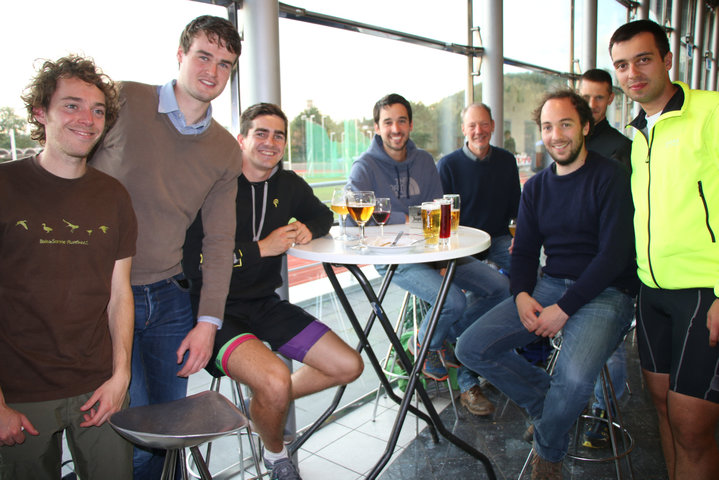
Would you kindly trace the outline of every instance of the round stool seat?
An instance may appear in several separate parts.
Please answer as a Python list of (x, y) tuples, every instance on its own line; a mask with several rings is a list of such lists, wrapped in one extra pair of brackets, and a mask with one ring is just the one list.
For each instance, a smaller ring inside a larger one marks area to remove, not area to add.
[(113, 414), (109, 421), (112, 427), (131, 442), (144, 447), (170, 450), (196, 446), (235, 432), (247, 425), (247, 419), (227, 398), (216, 392), (206, 391), (181, 399), (164, 403), (130, 408)]

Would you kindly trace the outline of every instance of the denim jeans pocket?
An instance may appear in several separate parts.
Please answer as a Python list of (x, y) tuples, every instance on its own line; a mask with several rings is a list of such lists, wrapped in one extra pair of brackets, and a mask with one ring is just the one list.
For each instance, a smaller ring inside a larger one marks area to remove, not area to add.
[(170, 281), (181, 291), (185, 293), (189, 293), (190, 289), (190, 281), (186, 278), (184, 274), (180, 273), (170, 278)]

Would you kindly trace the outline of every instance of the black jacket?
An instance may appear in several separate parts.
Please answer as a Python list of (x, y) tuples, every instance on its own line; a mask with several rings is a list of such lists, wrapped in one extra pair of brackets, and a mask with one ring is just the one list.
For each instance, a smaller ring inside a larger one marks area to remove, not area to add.
[(595, 152), (607, 158), (611, 158), (617, 160), (631, 172), (631, 162), (630, 158), (631, 150), (631, 140), (609, 125), (606, 118), (593, 127), (586, 139), (586, 143), (587, 149)]
[[(282, 256), (261, 257), (257, 241), (253, 241), (253, 204), (252, 195), (254, 186), (255, 230), (263, 223), (259, 235), (260, 241), (277, 228), (288, 224), (293, 217), (306, 225), (315, 239), (328, 233), (333, 221), (333, 213), (314, 194), (310, 186), (296, 172), (279, 169), (266, 181), (252, 184), (242, 175), (238, 179), (238, 190), (236, 203), (237, 223), (235, 238), (234, 263), (228, 299), (254, 299), (272, 295), (276, 288), (282, 285), (281, 270)], [(203, 232), (200, 215), (188, 230), (184, 247), (184, 256), (183, 265), (185, 274), (192, 283), (191, 294), (199, 294), (201, 283), (200, 258)], [(262, 218), (265, 194), (265, 183), (267, 187), (266, 206), (263, 222)]]

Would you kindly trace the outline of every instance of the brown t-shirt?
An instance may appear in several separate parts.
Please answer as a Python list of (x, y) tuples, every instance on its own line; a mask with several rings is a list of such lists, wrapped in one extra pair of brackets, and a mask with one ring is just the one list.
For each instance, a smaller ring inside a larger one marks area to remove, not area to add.
[(0, 386), (7, 402), (33, 402), (65, 398), (93, 391), (112, 375), (112, 348), (106, 308), (110, 297), (111, 279), (115, 261), (134, 255), (137, 226), (128, 193), (115, 179), (92, 168), (79, 179), (66, 179), (54, 176), (39, 165), (36, 157), (0, 164)]

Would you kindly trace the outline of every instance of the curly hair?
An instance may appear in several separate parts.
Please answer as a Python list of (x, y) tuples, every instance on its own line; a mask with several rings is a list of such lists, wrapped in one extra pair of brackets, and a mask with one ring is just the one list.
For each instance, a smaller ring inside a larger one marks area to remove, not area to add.
[(28, 122), (32, 125), (31, 138), (44, 145), (46, 139), (45, 126), (36, 119), (34, 113), (37, 109), (48, 110), (51, 99), (57, 88), (58, 79), (64, 79), (77, 78), (87, 83), (96, 86), (105, 96), (105, 129), (103, 133), (109, 129), (117, 119), (120, 110), (118, 90), (116, 84), (96, 66), (93, 60), (76, 55), (71, 55), (54, 61), (46, 60), (21, 97), (26, 106)]

